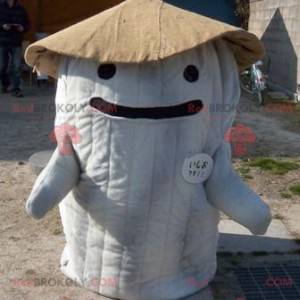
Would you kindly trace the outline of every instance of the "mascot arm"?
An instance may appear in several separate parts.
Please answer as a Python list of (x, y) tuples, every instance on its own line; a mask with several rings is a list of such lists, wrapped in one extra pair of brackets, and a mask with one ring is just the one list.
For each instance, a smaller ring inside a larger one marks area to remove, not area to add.
[(63, 155), (57, 147), (49, 162), (45, 168), (38, 177), (26, 204), (26, 210), (29, 215), (36, 219), (40, 219), (45, 216), (47, 212), (59, 203), (73, 188), (78, 182), (80, 174), (80, 168), (74, 150), (72, 146), (72, 153), (68, 153), (68, 155)]
[(210, 177), (206, 183), (206, 189), (209, 202), (215, 207), (237, 222), (250, 230), (253, 234), (260, 235), (265, 233), (271, 221), (271, 213), (268, 205), (261, 200), (259, 196), (252, 191), (242, 180), (238, 174), (233, 170), (231, 160), (231, 152), (230, 145), (224, 141), (214, 156), (214, 169)]

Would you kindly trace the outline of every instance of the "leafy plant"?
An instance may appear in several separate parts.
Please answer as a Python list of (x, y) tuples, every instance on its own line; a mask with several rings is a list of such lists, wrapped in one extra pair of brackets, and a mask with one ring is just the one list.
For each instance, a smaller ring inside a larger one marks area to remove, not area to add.
[(242, 175), (240, 176), (245, 176), (246, 175), (250, 172), (250, 168), (240, 167), (238, 170), (238, 172)]
[(295, 184), (290, 187), (290, 191), (294, 194), (300, 196), (300, 183), (296, 183), (298, 184)]
[(282, 198), (288, 199), (292, 198), (292, 195), (286, 192), (283, 192), (280, 194)]
[(283, 175), (289, 172), (290, 171), (295, 170), (299, 168), (299, 164), (295, 163), (296, 162), (282, 161), (278, 161), (273, 159), (267, 158), (257, 158), (249, 162), (249, 166), (256, 167), (258, 167), (263, 170), (270, 171), (272, 174), (277, 175)]

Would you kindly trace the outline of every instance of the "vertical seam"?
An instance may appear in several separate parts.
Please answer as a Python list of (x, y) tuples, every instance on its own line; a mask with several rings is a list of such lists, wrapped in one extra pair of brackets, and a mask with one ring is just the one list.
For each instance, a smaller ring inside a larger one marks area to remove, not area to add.
[[(207, 148), (208, 140), (211, 124), (211, 117), (210, 106), (211, 102), (209, 101), (207, 101), (207, 112), (205, 113), (209, 114), (208, 119), (209, 124), (208, 125), (208, 129), (204, 131), (205, 137), (202, 140), (201, 138), (203, 131), (202, 131), (200, 136), (199, 137), (201, 140), (201, 144), (202, 152), (206, 153), (207, 152), (208, 152)], [(209, 52), (208, 46), (205, 46), (205, 49), (203, 46), (202, 50), (198, 49), (197, 50), (197, 58), (199, 65), (201, 65), (200, 56), (201, 54), (201, 60), (204, 61), (204, 67), (202, 71), (202, 75), (204, 71), (207, 75), (207, 67), (208, 63), (207, 62), (204, 58)], [(214, 91), (213, 89), (212, 99), (215, 99)], [(215, 82), (215, 76), (213, 76), (213, 82)], [(210, 49), (212, 50), (213, 53), (214, 51), (214, 49)]]
[(142, 236), (145, 236), (144, 240), (143, 251), (143, 255), (141, 259), (141, 262), (139, 270), (139, 274), (138, 276), (139, 280), (138, 284), (140, 285), (139, 288), (139, 292), (138, 294), (139, 300), (142, 293), (141, 292), (141, 283), (144, 281), (140, 280), (144, 270), (143, 271), (145, 257), (146, 255), (146, 251), (144, 251), (148, 240), (149, 230), (149, 223), (151, 208), (151, 204), (153, 197), (153, 189), (155, 165), (156, 160), (154, 159), (156, 152), (156, 136), (155, 134), (155, 139), (153, 145), (154, 145), (153, 156), (153, 160), (152, 158), (153, 163), (152, 168), (151, 185), (151, 189), (150, 193), (149, 202), (148, 206), (146, 219), (144, 231), (145, 234)]
[[(93, 134), (94, 122), (95, 116), (93, 114), (93, 110), (89, 110), (91, 111), (90, 115), (90, 119), (92, 124), (90, 125), (92, 125), (90, 131), (90, 135), (92, 138), (92, 143), (90, 152), (86, 163), (86, 168), (88, 164), (91, 159), (93, 152)], [(92, 95), (94, 95), (96, 91), (96, 86), (95, 82), (97, 82), (97, 75), (95, 71), (95, 75), (94, 73), (95, 77), (94, 78), (95, 80), (93, 82), (93, 88)]]
[[(133, 140), (133, 144), (131, 154), (131, 160), (130, 169), (128, 174), (131, 174), (129, 179), (128, 186), (129, 186), (126, 204), (126, 213), (124, 225), (124, 236), (126, 236), (128, 224), (128, 214), (129, 208), (128, 210), (129, 204), (129, 202), (131, 198), (131, 191), (132, 171), (134, 162), (133, 153), (135, 153), (135, 146), (136, 126), (137, 126), (136, 123), (134, 127)], [(122, 248), (122, 255), (119, 267), (118, 282), (118, 287), (117, 294), (119, 298), (120, 296), (119, 292), (120, 290), (120, 280), (121, 276), (120, 275), (122, 271), (124, 256), (125, 251)]]
[[(112, 150), (111, 141), (111, 135), (112, 121), (113, 120), (109, 119), (109, 133), (108, 135), (109, 139), (108, 146), (109, 144), (108, 150), (109, 148), (109, 154), (108, 152), (109, 158), (108, 162), (109, 161), (107, 178), (108, 178), (106, 189), (106, 197), (105, 202), (106, 200), (105, 209), (104, 227), (103, 246), (101, 258), (101, 262), (100, 281), (101, 282), (103, 271), (103, 257), (105, 250), (105, 241), (107, 233), (106, 225), (107, 215), (107, 209), (108, 195), (110, 179), (111, 171), (111, 148)], [(100, 290), (101, 289), (101, 285), (99, 285), (99, 293), (101, 293)]]
[[(90, 228), (90, 218), (89, 205), (87, 202), (86, 206), (87, 204), (86, 210), (87, 208), (86, 214), (88, 222), (87, 229), (86, 238), (85, 257), (84, 267), (82, 276), (84, 281), (85, 279), (86, 271), (88, 267), (87, 265), (88, 247), (88, 239)], [(94, 118), (92, 111), (91, 114), (90, 118), (91, 124), (90, 135), (92, 139), (91, 148), (86, 164), (86, 169), (89, 161), (90, 161), (90, 157), (91, 157), (93, 153), (93, 149), (94, 145), (93, 140), (94, 125), (95, 117)], [(95, 93), (96, 86), (94, 83), (93, 89), (93, 93)]]
[(177, 123), (176, 136), (175, 140), (175, 144), (174, 148), (175, 150), (173, 162), (173, 169), (171, 189), (172, 189), (171, 196), (169, 200), (170, 201), (169, 205), (167, 225), (166, 232), (166, 237), (164, 240), (164, 245), (163, 249), (165, 250), (163, 254), (163, 257), (160, 270), (160, 276), (162, 272), (161, 272), (164, 266), (166, 254), (166, 243), (168, 239), (169, 235), (169, 231), (170, 221), (171, 216), (170, 212), (173, 206), (174, 191), (175, 181), (177, 166), (177, 150), (178, 138), (179, 124), (181, 123)]

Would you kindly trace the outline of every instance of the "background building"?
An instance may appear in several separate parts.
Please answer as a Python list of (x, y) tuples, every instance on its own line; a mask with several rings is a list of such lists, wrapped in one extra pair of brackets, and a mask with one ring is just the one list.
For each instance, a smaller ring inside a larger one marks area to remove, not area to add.
[(249, 30), (259, 36), (264, 44), (266, 49), (266, 55), (264, 61), (265, 71), (269, 76), (272, 82), (280, 86), (293, 93), (299, 92), (300, 76), (300, 63), (298, 58), (300, 54), (300, 0), (250, 0), (250, 11)]

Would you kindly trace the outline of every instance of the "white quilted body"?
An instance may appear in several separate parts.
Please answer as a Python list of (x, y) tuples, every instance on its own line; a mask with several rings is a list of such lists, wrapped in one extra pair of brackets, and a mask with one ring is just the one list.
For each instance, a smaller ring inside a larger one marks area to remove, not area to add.
[[(61, 260), (62, 270), (66, 275), (92, 290), (105, 296), (127, 300), (173, 300), (188, 296), (204, 288), (215, 275), (219, 212), (208, 200), (206, 188), (212, 194), (219, 186), (205, 187), (205, 183), (190, 183), (183, 178), (182, 171), (185, 159), (197, 154), (205, 153), (213, 157), (223, 143), (223, 135), (233, 122), (234, 110), (220, 110), (221, 106), (238, 103), (239, 89), (237, 66), (231, 53), (223, 42), (219, 41), (175, 56), (159, 62), (140, 64), (116, 64), (116, 75), (107, 81), (99, 78), (97, 73), (98, 63), (87, 60), (66, 58), (61, 65), (56, 100), (59, 109), (56, 119), (57, 128), (66, 124), (75, 127), (80, 139), (72, 142), (73, 154), (78, 165), (78, 179), (72, 189), (60, 203), (60, 211), (66, 239), (66, 246)], [(201, 99), (205, 107), (202, 111), (192, 116), (156, 120), (115, 117), (91, 108), (89, 102), (92, 97), (100, 97), (111, 103), (132, 107), (147, 107), (170, 106), (197, 99)], [(187, 65), (195, 65), (199, 70), (199, 81), (189, 82), (184, 79), (183, 72)], [(74, 173), (62, 174), (58, 183)], [(213, 104), (221, 105), (218, 110)], [(222, 172), (218, 171), (216, 176), (221, 176)]]

